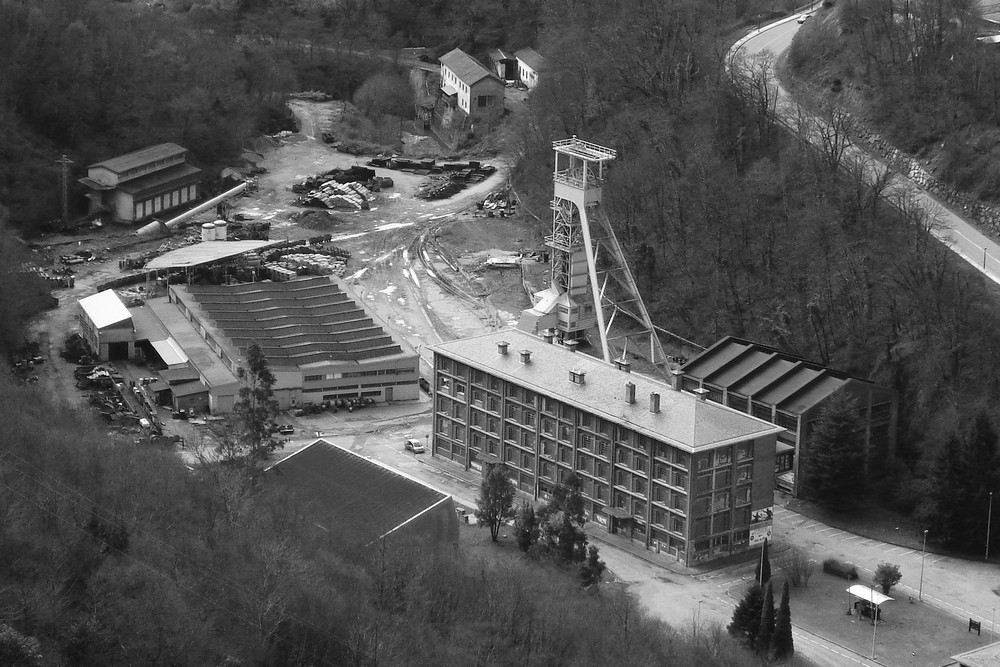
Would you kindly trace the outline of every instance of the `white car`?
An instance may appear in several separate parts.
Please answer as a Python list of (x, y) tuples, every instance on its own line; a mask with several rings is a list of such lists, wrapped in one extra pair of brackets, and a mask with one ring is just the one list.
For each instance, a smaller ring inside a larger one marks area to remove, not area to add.
[(811, 13), (806, 13), (808, 14), (803, 14), (798, 17), (797, 22), (798, 24), (802, 24), (806, 22), (805, 21), (811, 17)]
[(425, 451), (425, 447), (423, 443), (417, 439), (406, 439), (404, 445), (405, 450), (414, 452), (415, 454), (424, 453)]

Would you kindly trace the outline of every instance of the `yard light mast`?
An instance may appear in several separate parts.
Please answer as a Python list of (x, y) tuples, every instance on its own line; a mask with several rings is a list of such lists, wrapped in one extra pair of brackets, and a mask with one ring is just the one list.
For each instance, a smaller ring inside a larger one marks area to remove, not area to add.
[(991, 528), (992, 500), (993, 494), (992, 490), (989, 494), (989, 499), (988, 516), (987, 529), (985, 551), (985, 560), (989, 560), (990, 534)]
[[(872, 643), (871, 658), (874, 662), (876, 658), (875, 652), (876, 646), (876, 642), (877, 626), (879, 614), (879, 606), (874, 603), (874, 599), (872, 599), (873, 635)], [(874, 597), (874, 592), (872, 589), (872, 598)]]
[(918, 599), (922, 602), (922, 589), (924, 570), (924, 564), (926, 553), (926, 541), (928, 532), (928, 528), (923, 531), (922, 554), (921, 561), (920, 582), (919, 586)]

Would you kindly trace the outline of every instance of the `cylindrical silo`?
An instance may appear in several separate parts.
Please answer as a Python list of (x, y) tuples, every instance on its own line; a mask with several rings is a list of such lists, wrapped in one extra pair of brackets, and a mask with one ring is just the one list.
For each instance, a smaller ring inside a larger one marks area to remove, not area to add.
[(214, 224), (215, 226), (215, 240), (219, 240), (223, 241), (227, 240), (227, 222), (224, 220), (216, 220)]
[(216, 237), (215, 236), (215, 232), (216, 228), (214, 223), (208, 223), (202, 224), (202, 241), (214, 241)]

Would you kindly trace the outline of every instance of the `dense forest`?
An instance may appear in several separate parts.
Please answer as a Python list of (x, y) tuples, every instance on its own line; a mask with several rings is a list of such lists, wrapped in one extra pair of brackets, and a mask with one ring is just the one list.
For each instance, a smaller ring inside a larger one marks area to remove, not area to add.
[[(736, 86), (719, 65), (726, 43), (718, 32), (723, 20), (701, 6), (638, 0), (628, 3), (568, 1), (545, 3), (540, 40), (549, 65), (545, 82), (530, 99), (529, 112), (508, 127), (508, 146), (518, 159), (517, 182), (541, 216), (549, 196), (550, 140), (576, 135), (620, 150), (604, 192), (609, 212), (631, 256), (631, 264), (656, 321), (666, 329), (707, 346), (728, 333), (753, 339), (897, 389), (901, 403), (898, 460), (876, 494), (901, 509), (930, 520), (946, 511), (947, 498), (927, 499), (940, 458), (948, 442), (970, 440), (969, 431), (984, 408), (992, 422), (1000, 392), (1000, 304), (995, 290), (930, 234), (936, 220), (904, 199), (882, 200), (885, 180), (869, 185), (860, 169), (843, 158), (844, 136), (830, 136), (823, 150), (804, 144), (777, 126), (768, 110), (774, 99), (764, 85)], [(963, 455), (963, 469), (977, 471), (969, 496), (986, 506), (987, 492), (1000, 482), (995, 457), (979, 462)], [(767, 61), (738, 62), (736, 68), (758, 83)]]
[(796, 74), (808, 80), (829, 100), (859, 113), (900, 149), (931, 161), (935, 175), (959, 188), (995, 202), (1000, 199), (1000, 169), (996, 168), (1000, 145), (1000, 51), (996, 44), (980, 43), (975, 37), (995, 32), (995, 28), (979, 20), (975, 3), (916, 0), (902, 4), (879, 0), (832, 3), (815, 15), (816, 20), (804, 26), (790, 50), (789, 65)]
[(112, 439), (88, 417), (59, 406), (35, 390), (16, 388), (0, 377), (0, 397), (5, 409), (3, 464), (0, 468), (0, 662), (9, 666), (60, 665), (287, 665), (648, 664), (749, 665), (757, 663), (716, 628), (692, 638), (689, 629), (673, 629), (647, 617), (631, 596), (608, 584), (584, 592), (573, 573), (518, 556), (490, 565), (449, 549), (437, 552), (413, 543), (386, 543), (363, 548), (348, 535), (319, 532), (303, 509), (308, 503), (273, 488), (245, 468), (214, 463), (191, 473), (173, 452)]

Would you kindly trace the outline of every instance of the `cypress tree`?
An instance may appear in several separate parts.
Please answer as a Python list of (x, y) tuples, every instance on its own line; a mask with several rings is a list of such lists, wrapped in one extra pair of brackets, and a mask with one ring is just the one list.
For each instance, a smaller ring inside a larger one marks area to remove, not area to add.
[(755, 579), (758, 584), (762, 586), (770, 580), (771, 574), (771, 569), (769, 561), (768, 548), (768, 540), (765, 538), (762, 548), (760, 558), (755, 569)]
[(791, 656), (794, 652), (789, 601), (789, 586), (787, 580), (783, 585), (780, 603), (775, 623), (774, 633), (771, 639), (770, 656), (775, 660), (783, 660)]
[(746, 592), (734, 611), (731, 623), (726, 627), (729, 633), (752, 648), (754, 646), (759, 628), (761, 611), (764, 599), (763, 589), (754, 581)]
[(807, 447), (802, 459), (805, 474), (803, 484), (811, 498), (824, 505), (842, 505), (854, 503), (864, 490), (866, 482), (864, 475), (865, 458), (862, 420), (857, 415), (857, 402), (842, 391), (834, 395), (821, 410), (820, 415), (808, 438)]
[(765, 656), (768, 655), (775, 628), (775, 612), (772, 585), (768, 582), (762, 605), (759, 621), (759, 626), (756, 638), (753, 647), (757, 652)]

